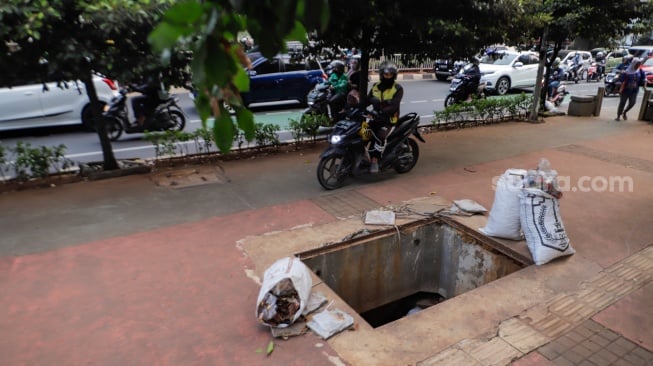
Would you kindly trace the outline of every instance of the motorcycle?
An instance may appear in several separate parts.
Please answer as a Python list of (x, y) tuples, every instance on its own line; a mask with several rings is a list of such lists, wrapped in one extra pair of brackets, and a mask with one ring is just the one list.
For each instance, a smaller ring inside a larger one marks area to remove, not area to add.
[(564, 76), (564, 80), (568, 81), (572, 81), (573, 80), (577, 84), (579, 80), (584, 79), (587, 77), (587, 71), (582, 64), (578, 65), (573, 65), (573, 64), (569, 66), (565, 72)]
[(560, 106), (564, 99), (566, 95), (570, 94), (567, 90), (565, 85), (562, 84), (553, 90), (553, 94), (552, 95), (549, 99), (550, 102), (554, 104), (555, 107)]
[(152, 110), (146, 112), (146, 117), (145, 122), (141, 125), (135, 122), (130, 122), (128, 114), (127, 95), (130, 89), (122, 88), (118, 93), (105, 108), (103, 115), (107, 135), (111, 141), (115, 141), (121, 136), (123, 132), (128, 134), (135, 133), (142, 133), (146, 131), (183, 130), (186, 123), (186, 118), (178, 104), (179, 99), (175, 97), (159, 98), (159, 104)]
[[(445, 97), (444, 104), (445, 108), (452, 105), (456, 104), (461, 103), (467, 100), (469, 96), (467, 92), (469, 88), (468, 85), (472, 84), (471, 78), (459, 72), (452, 80), (449, 90), (449, 94)], [(486, 83), (481, 81), (472, 96), (474, 98), (478, 99), (482, 99), (486, 97)]]
[[(328, 138), (329, 146), (321, 155), (317, 168), (317, 177), (321, 186), (328, 190), (332, 190), (341, 187), (349, 176), (355, 177), (369, 174), (370, 160), (368, 145), (373, 145), (374, 139), (368, 125), (369, 118), (375, 118), (366, 111), (356, 108), (349, 113), (347, 117), (337, 123)], [(380, 170), (394, 169), (399, 174), (410, 172), (417, 162), (419, 157), (419, 148), (417, 142), (410, 135), (424, 143), (425, 141), (419, 132), (418, 127), (420, 118), (417, 113), (409, 113), (399, 118), (386, 139), (386, 143), (381, 157), (378, 162)]]
[(342, 111), (338, 112), (332, 110), (329, 101), (332, 95), (332, 91), (328, 83), (319, 83), (307, 94), (307, 103), (308, 107), (302, 112), (301, 119), (302, 123), (306, 118), (316, 118), (316, 116), (324, 116), (323, 120), (328, 120), (327, 127), (342, 119), (346, 116), (346, 112)]
[(597, 62), (592, 62), (588, 67), (586, 80), (587, 82), (594, 81), (599, 81), (602, 79), (602, 75), (599, 71), (599, 66)]
[(620, 72), (619, 70), (614, 70), (606, 75), (604, 81), (604, 96), (609, 96), (613, 94), (618, 95), (621, 89)]

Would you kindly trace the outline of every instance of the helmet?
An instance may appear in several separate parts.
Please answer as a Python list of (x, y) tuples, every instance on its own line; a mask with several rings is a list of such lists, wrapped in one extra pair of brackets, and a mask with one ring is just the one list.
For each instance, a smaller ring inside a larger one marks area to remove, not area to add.
[(344, 73), (345, 68), (345, 64), (341, 61), (337, 60), (333, 62), (332, 61), (331, 65), (334, 71), (338, 73)]
[(597, 51), (596, 58), (600, 58), (599, 59), (604, 57), (604, 53), (600, 51), (598, 53)]
[(557, 67), (561, 62), (561, 61), (560, 57), (556, 57), (556, 58), (553, 62), (552, 66)]
[(384, 74), (388, 74), (391, 75), (391, 80), (396, 80), (397, 74), (398, 72), (396, 67), (393, 63), (385, 62), (380, 65), (378, 72), (381, 79), (384, 79)]
[(625, 56), (624, 56), (622, 60), (624, 61), (622, 62), (632, 62), (633, 60), (633, 56), (631, 55), (627, 55)]

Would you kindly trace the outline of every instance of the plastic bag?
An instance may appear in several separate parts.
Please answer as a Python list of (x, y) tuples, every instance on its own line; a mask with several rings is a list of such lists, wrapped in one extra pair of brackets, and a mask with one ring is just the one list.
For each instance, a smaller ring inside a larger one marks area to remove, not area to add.
[(542, 158), (536, 170), (528, 170), (524, 180), (524, 188), (533, 188), (541, 190), (558, 199), (562, 197), (562, 193), (559, 189), (557, 181), (557, 171), (550, 168), (550, 163), (546, 158)]

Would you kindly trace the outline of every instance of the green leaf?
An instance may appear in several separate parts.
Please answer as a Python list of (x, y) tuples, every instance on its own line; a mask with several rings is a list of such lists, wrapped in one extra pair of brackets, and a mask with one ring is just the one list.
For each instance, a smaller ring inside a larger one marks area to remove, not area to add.
[(250, 85), (250, 80), (249, 76), (245, 70), (244, 68), (238, 68), (235, 75), (234, 74), (233, 82), (240, 92), (245, 92), (249, 91)]
[(210, 99), (205, 93), (200, 91), (195, 99), (195, 105), (198, 112), (202, 121), (206, 121), (211, 115), (212, 111), (210, 105)]
[(204, 67), (206, 74), (207, 81), (211, 84), (215, 84), (223, 87), (230, 79), (231, 75), (226, 72), (229, 68), (229, 63), (234, 61), (225, 51), (218, 40), (213, 37), (208, 37), (206, 44), (206, 59), (204, 63)]
[(268, 357), (274, 350), (274, 342), (272, 341), (270, 341), (267, 347), (267, 350), (266, 353)]
[(152, 45), (153, 49), (159, 52), (167, 48), (171, 48), (176, 44), (178, 39), (185, 33), (184, 28), (170, 24), (171, 23), (162, 22), (154, 29), (148, 37), (148, 42)]
[(194, 1), (185, 1), (187, 2), (178, 3), (172, 6), (166, 13), (164, 17), (164, 20), (169, 23), (181, 25), (184, 24), (192, 24), (198, 21), (202, 17), (203, 11), (202, 6), (198, 2)]
[(242, 107), (235, 107), (236, 115), (238, 123), (238, 127), (244, 132), (246, 140), (250, 141), (254, 138), (255, 128), (254, 115), (249, 109)]
[(295, 40), (305, 40), (306, 38), (307, 33), (305, 28), (304, 28), (303, 24), (298, 21), (295, 21), (294, 27), (291, 32), (287, 37), (286, 35), (286, 39)]
[(221, 152), (228, 153), (231, 149), (233, 140), (235, 133), (233, 121), (228, 111), (227, 112), (223, 105), (220, 105), (220, 116), (215, 119), (213, 130), (213, 134), (217, 145)]

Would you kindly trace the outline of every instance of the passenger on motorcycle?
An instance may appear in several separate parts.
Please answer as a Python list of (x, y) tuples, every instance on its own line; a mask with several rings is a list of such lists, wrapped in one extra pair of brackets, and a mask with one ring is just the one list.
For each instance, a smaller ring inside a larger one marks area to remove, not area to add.
[(159, 98), (160, 84), (157, 78), (151, 75), (147, 77), (146, 82), (140, 85), (135, 85), (133, 84), (130, 86), (132, 90), (142, 94), (132, 98), (132, 106), (135, 118), (136, 118), (138, 125), (142, 126), (144, 123), (147, 115), (156, 108), (159, 103)]
[(395, 81), (397, 77), (397, 70), (396, 66), (390, 63), (383, 63), (379, 69), (379, 81), (373, 85), (368, 95), (368, 100), (373, 107), (376, 115), (370, 122), (370, 128), (373, 134), (373, 147), (370, 151), (370, 173), (376, 173), (379, 171), (378, 160), (382, 155), (387, 137), (391, 132), (399, 118), (400, 108), (400, 104), (403, 97), (403, 87)]
[(358, 57), (352, 57), (350, 61), (349, 68), (347, 75), (349, 83), (350, 90), (347, 96), (347, 105), (352, 106), (358, 105), (360, 100), (359, 90), (360, 76), (360, 61)]
[(329, 100), (329, 104), (333, 113), (338, 113), (344, 106), (344, 102), (349, 89), (349, 80), (345, 72), (345, 66), (343, 62), (338, 60), (333, 62), (333, 73), (329, 77), (328, 82), (331, 88), (334, 92)]
[(631, 55), (627, 55), (622, 58), (622, 63), (615, 67), (615, 70), (619, 72), (624, 71), (626, 71), (630, 65), (633, 59), (633, 56)]
[(553, 96), (555, 90), (559, 87), (561, 79), (564, 73), (564, 71), (560, 66), (561, 59), (558, 56), (553, 62), (551, 66), (549, 82), (547, 88), (547, 99), (551, 99)]

